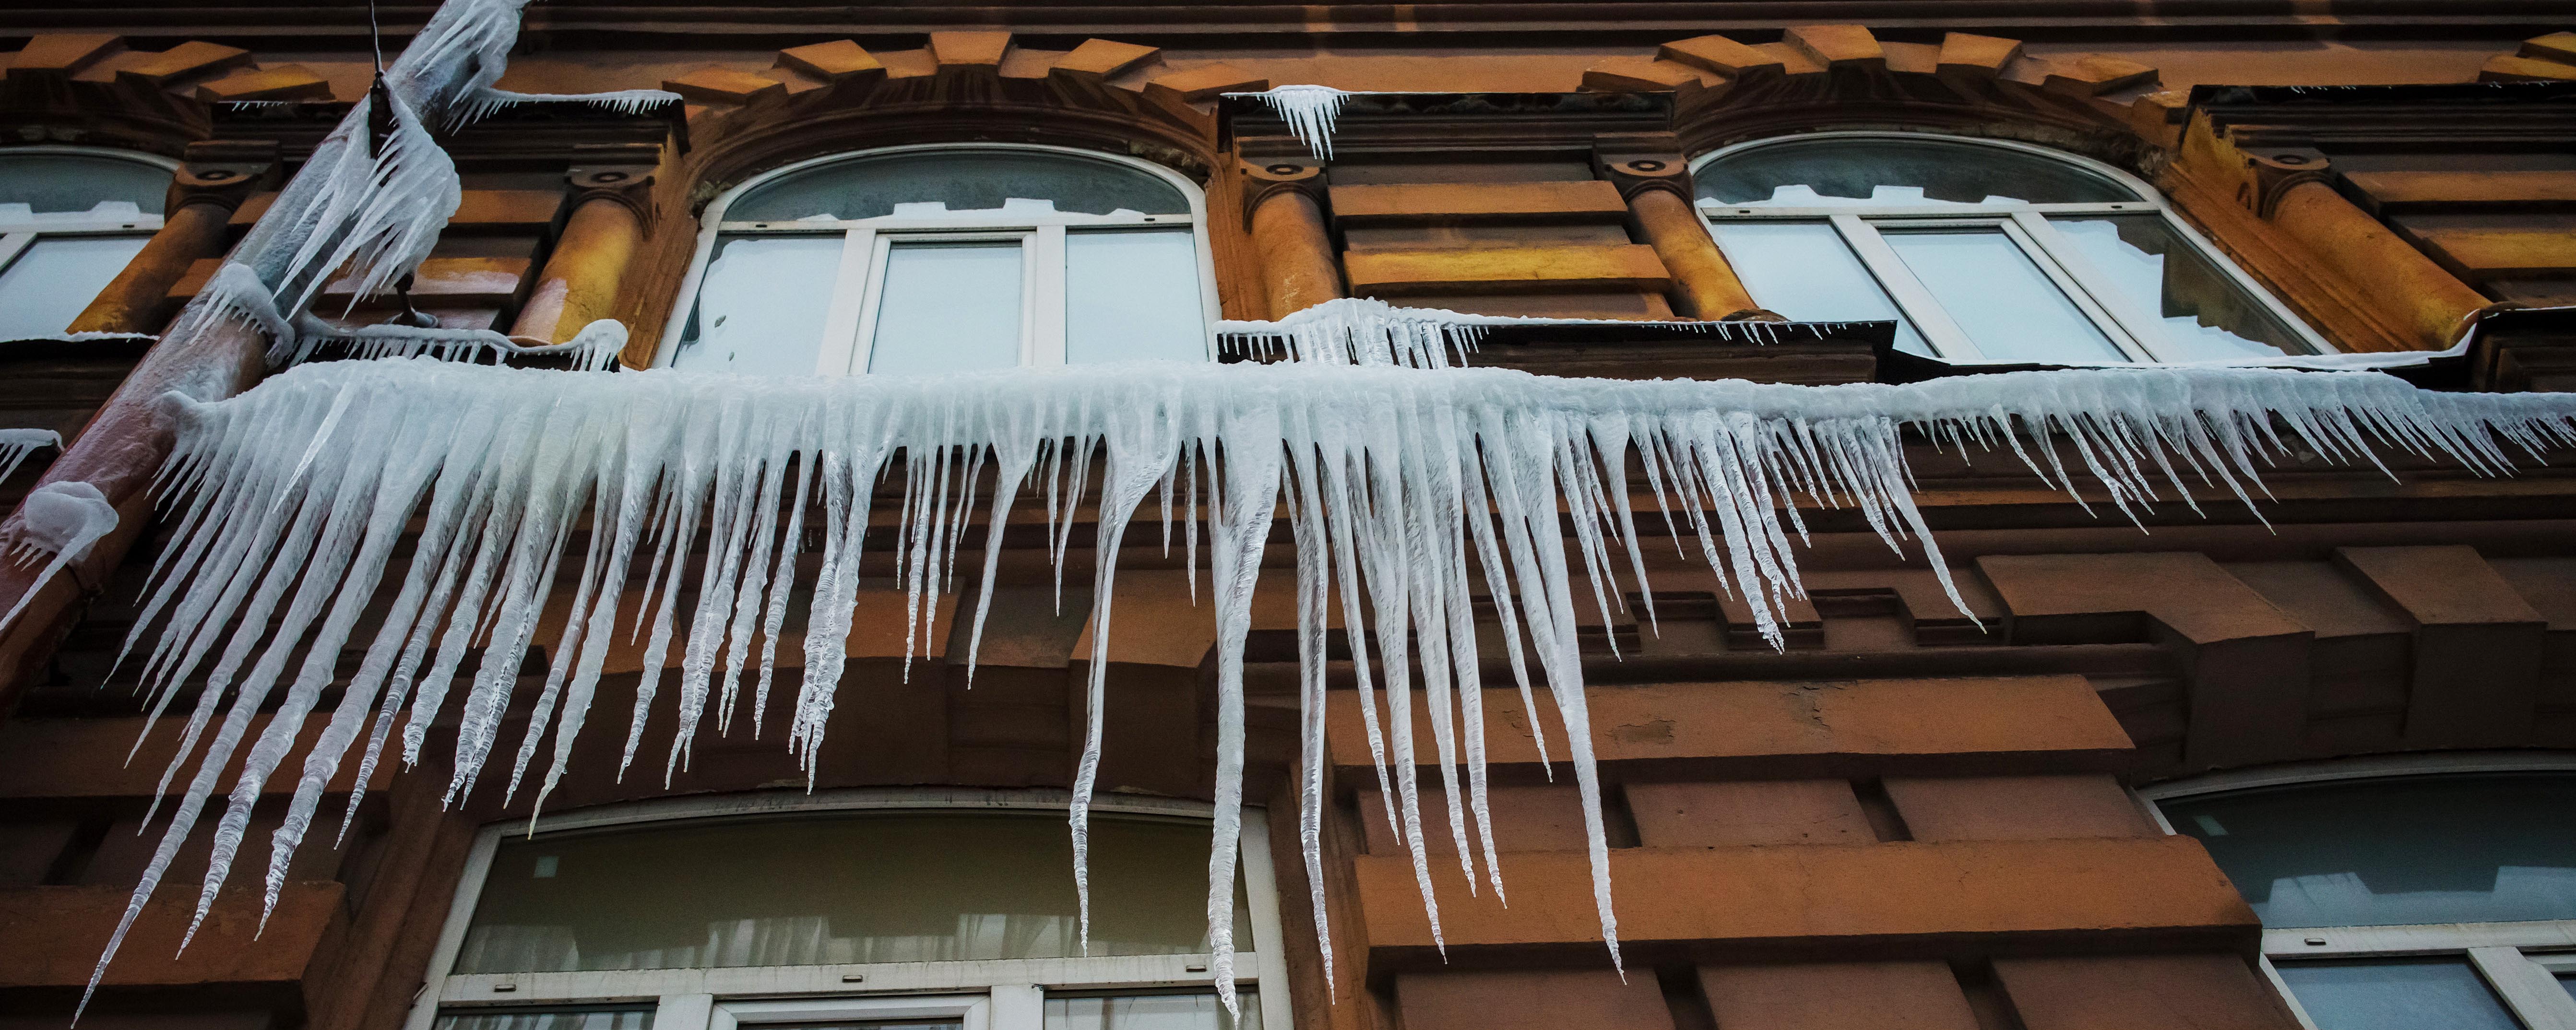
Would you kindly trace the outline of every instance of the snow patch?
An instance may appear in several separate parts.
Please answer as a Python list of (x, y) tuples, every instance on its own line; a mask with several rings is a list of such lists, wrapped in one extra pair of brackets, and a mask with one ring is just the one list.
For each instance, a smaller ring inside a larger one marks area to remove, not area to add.
[[(1914, 545), (1947, 586), (1947, 568), (1911, 497), (1905, 433), (1969, 451), (2008, 450), (2056, 489), (2093, 480), (2130, 516), (2196, 478), (2250, 505), (2261, 464), (2301, 447), (2334, 462), (2374, 462), (2383, 448), (2448, 458), (2490, 475), (2548, 447), (2576, 444), (2576, 397), (2431, 393), (2379, 374), (2151, 368), (1960, 377), (1902, 386), (1553, 379), (1503, 369), (1147, 364), (1013, 370), (939, 377), (782, 378), (683, 373), (566, 374), (412, 359), (301, 365), (224, 402), (169, 397), (180, 441), (165, 471), (175, 536), (129, 639), (158, 713), (183, 681), (206, 677), (168, 777), (214, 729), (128, 911), (149, 899), (264, 708), (274, 712), (233, 777), (196, 909), (202, 918), (244, 844), (252, 811), (331, 684), (342, 648), (364, 641), (365, 655), (297, 774), (288, 816), (270, 838), (269, 904), (340, 766), (356, 751), (362, 785), (406, 709), (400, 755), (416, 762), (435, 720), (458, 725), (450, 800), (466, 796), (493, 763), (520, 670), (576, 528), (590, 529), (545, 681), (509, 763), (511, 795), (545, 752), (534, 804), (557, 786), (591, 710), (612, 638), (645, 637), (644, 669), (662, 670), (678, 637), (678, 673), (647, 676), (627, 722), (625, 765), (657, 704), (680, 718), (665, 774), (684, 766), (705, 717), (727, 729), (750, 680), (752, 719), (766, 711), (787, 599), (809, 592), (803, 663), (785, 744), (811, 772), (837, 701), (878, 479), (903, 457), (892, 585), (909, 595), (912, 627), (953, 574), (989, 460), (992, 517), (1044, 491), (1047, 539), (1059, 569), (1086, 495), (1095, 517), (1093, 699), (1072, 820), (1082, 885), (1085, 797), (1098, 761), (1107, 632), (1122, 536), (1148, 493), (1186, 495), (1194, 570), (1198, 504), (1208, 505), (1218, 656), (1219, 762), (1208, 908), (1220, 999), (1232, 998), (1232, 841), (1240, 826), (1243, 649), (1264, 540), (1283, 509), (1295, 539), (1303, 705), (1300, 839), (1317, 871), (1326, 625), (1335, 605), (1356, 654), (1364, 724), (1427, 908), (1433, 895), (1417, 786), (1412, 693), (1421, 690), (1442, 781), (1467, 807), (1444, 820), (1464, 874), (1502, 888), (1490, 825), (1474, 608), (1480, 583), (1502, 625), (1513, 682), (1552, 695), (1585, 811), (1598, 917), (1615, 962), (1619, 954), (1577, 636), (1579, 595), (1603, 614), (1632, 592), (1650, 598), (1625, 470), (1636, 460), (1668, 526), (1678, 516), (1720, 589), (1742, 596), (1777, 647), (1780, 604), (1802, 594), (1791, 536), (1806, 537), (1797, 504), (1853, 507), (1893, 550)], [(621, 620), (618, 599), (640, 571), (653, 599), (643, 625)], [(402, 579), (384, 615), (361, 619), (385, 575)], [(820, 571), (796, 583), (811, 517)], [(999, 542), (983, 556), (987, 601)], [(416, 521), (410, 560), (393, 558)]]

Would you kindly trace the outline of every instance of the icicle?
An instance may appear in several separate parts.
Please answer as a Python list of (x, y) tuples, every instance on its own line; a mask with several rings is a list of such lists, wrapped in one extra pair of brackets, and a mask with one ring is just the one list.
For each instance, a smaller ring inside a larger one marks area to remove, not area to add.
[(17, 470), (24, 461), (36, 451), (47, 448), (60, 448), (62, 444), (60, 434), (52, 430), (25, 428), (0, 429), (0, 480), (5, 480)]
[(667, 105), (676, 105), (685, 102), (678, 94), (658, 89), (634, 89), (586, 94), (526, 94), (486, 87), (475, 93), (450, 119), (451, 130), (465, 126), (508, 108), (521, 105), (551, 103), (586, 104), (617, 114), (636, 116)]
[(0, 618), (0, 628), (11, 624), (48, 581), (67, 566), (85, 557), (94, 543), (114, 530), (119, 523), (118, 513), (95, 486), (82, 481), (57, 481), (40, 484), (22, 500), (19, 510), (19, 536), (9, 545), (9, 556), (25, 566), (44, 553), (52, 556), (8, 613)]
[(295, 331), (277, 338), (291, 341), (274, 360), (279, 364), (304, 362), (326, 345), (337, 344), (346, 347), (352, 359), (427, 356), (449, 361), (470, 361), (555, 356), (568, 356), (574, 371), (603, 371), (613, 367), (629, 336), (623, 324), (611, 319), (594, 320), (567, 342), (556, 344), (529, 342), (489, 330), (383, 324), (348, 328), (338, 327), (307, 314), (296, 319)]
[(1317, 85), (1285, 85), (1249, 95), (1261, 101), (1286, 123), (1291, 135), (1306, 145), (1317, 160), (1330, 160), (1332, 156), (1332, 138), (1335, 122), (1339, 112), (1353, 94), (1329, 87)]
[[(1412, 691), (1417, 658), (1433, 750), (1453, 805), (1463, 792), (1480, 849), (1451, 813), (1463, 874), (1480, 851), (1497, 890), (1468, 564), (1471, 550), (1526, 697), (1533, 663), (1557, 709), (1586, 816), (1602, 934), (1618, 956), (1574, 608), (1586, 588), (1596, 604), (1645, 583), (1624, 469), (1637, 453), (1667, 521), (1679, 506), (1718, 587), (1735, 591), (1774, 634), (1780, 605), (1803, 594), (1794, 557), (1800, 504), (1851, 506), (1891, 548), (1910, 537), (1958, 603), (1913, 495), (1904, 434), (2011, 453), (2070, 494), (2089, 476), (2133, 518), (2196, 476), (2252, 504), (2263, 464), (2297, 447), (2349, 464), (2395, 449), (2503, 474), (2523, 455), (2576, 444), (2576, 398), (2551, 394), (2442, 394), (2373, 373), (2153, 368), (1962, 377), (1894, 387), (1550, 379), (1502, 369), (1411, 370), (1393, 362), (1032, 369), (942, 377), (756, 378), (671, 372), (563, 373), (410, 358), (300, 365), (220, 403), (169, 395), (178, 442), (161, 482), (181, 504), (135, 640), (153, 636), (144, 679), (159, 705), (198, 674), (208, 681), (169, 771), (188, 783), (127, 914), (139, 913), (235, 754), (247, 747), (200, 894), (201, 908), (229, 875), (249, 811), (312, 714), (343, 648), (365, 638), (366, 656), (302, 766), (288, 820), (271, 838), (272, 889), (349, 751), (364, 783), (405, 707), (404, 760), (416, 760), (430, 722), (454, 716), (460, 727), (452, 796), (470, 791), (495, 750), (504, 712), (581, 512), (592, 520), (553, 664), (511, 774), (521, 776), (549, 731), (555, 738), (542, 796), (564, 773), (614, 635), (649, 638), (625, 758), (657, 704), (686, 715), (671, 762), (685, 761), (695, 723), (748, 664), (744, 634), (778, 635), (809, 517), (822, 548), (806, 614), (805, 665), (787, 744), (812, 776), (837, 696), (876, 486), (899, 459), (912, 479), (896, 540), (908, 624), (923, 629), (975, 506), (996, 525), (1023, 494), (1047, 497), (1046, 551), (1061, 566), (1096, 453), (1105, 459), (1095, 518), (1093, 706), (1101, 712), (1117, 552), (1144, 498), (1177, 478), (1192, 528), (1208, 502), (1218, 646), (1219, 749), (1208, 917), (1219, 980), (1230, 977), (1231, 889), (1242, 770), (1241, 679), (1252, 589), (1282, 496), (1298, 553), (1303, 848), (1318, 870), (1326, 618), (1336, 607), (1361, 676), (1360, 706), (1390, 799), (1386, 815), (1421, 855)], [(104, 500), (56, 483), (30, 497), (30, 525), (66, 563), (114, 523)], [(420, 527), (399, 594), (384, 616), (360, 618), (410, 525)], [(1453, 340), (1397, 321), (1365, 329), (1391, 355), (1437, 353)], [(629, 613), (617, 600), (636, 559), (648, 563), (647, 605)], [(1079, 834), (1101, 738), (1088, 734), (1072, 823)], [(679, 690), (655, 693), (678, 627), (687, 626)], [(799, 484), (775, 562), (767, 554), (790, 467)], [(475, 644), (485, 653), (461, 699), (448, 689)], [(701, 532), (709, 539), (694, 597), (680, 595)], [(988, 541), (977, 625), (989, 601), (999, 535)], [(998, 477), (988, 504), (972, 483), (986, 451)], [(250, 716), (275, 702), (268, 729), (248, 741)], [(1372, 630), (1385, 692), (1370, 690)]]

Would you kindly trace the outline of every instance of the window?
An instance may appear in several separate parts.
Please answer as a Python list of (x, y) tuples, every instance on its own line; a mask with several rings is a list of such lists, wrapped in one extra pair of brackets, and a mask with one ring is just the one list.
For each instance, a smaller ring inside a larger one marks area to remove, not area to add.
[(28, 339), (62, 333), (135, 256), (161, 226), (166, 193), (173, 176), (172, 167), (133, 155), (83, 148), (31, 147), (0, 150), (0, 340)]
[(1210, 829), (1204, 805), (1125, 799), (1096, 801), (1090, 833), (1091, 931), (1089, 953), (1080, 950), (1062, 794), (938, 790), (673, 800), (543, 818), (532, 836), (522, 824), (489, 827), (478, 839), (409, 1030), (1252, 1030), (1290, 1026), (1265, 824), (1245, 819), (1235, 941), (1243, 1020), (1230, 1025), (1210, 988), (1204, 890)]
[(1895, 134), (1828, 133), (1728, 147), (1695, 164), (1699, 206), (1720, 246), (1757, 304), (1793, 319), (1819, 321), (1895, 320), (1898, 349), (1955, 362), (2100, 363), (2258, 358), (2332, 350), (2171, 215), (2151, 188), (2106, 166), (2020, 144)]
[(1201, 198), (1185, 179), (1149, 164), (1055, 148), (962, 146), (894, 150), (808, 161), (750, 181), (709, 206), (685, 313), (666, 335), (663, 364), (675, 368), (785, 375), (945, 373), (1017, 366), (1147, 360), (1210, 360), (1215, 293), (1200, 224)]
[(2266, 962), (2318, 1030), (2491, 1030), (2576, 1026), (2576, 787), (2576, 762), (2437, 758), (2351, 762), (2292, 772), (2226, 774), (2148, 790), (2172, 830), (2199, 838), (2263, 921)]

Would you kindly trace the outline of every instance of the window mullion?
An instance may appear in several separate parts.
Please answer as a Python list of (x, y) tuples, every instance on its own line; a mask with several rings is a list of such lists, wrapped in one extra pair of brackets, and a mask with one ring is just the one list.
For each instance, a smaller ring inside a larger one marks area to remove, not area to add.
[(817, 373), (823, 375), (855, 374), (865, 369), (865, 353), (860, 344), (862, 325), (868, 322), (866, 309), (871, 307), (870, 273), (882, 263), (875, 260), (876, 240), (872, 229), (853, 229), (844, 234), (844, 244), (823, 326), (823, 337), (817, 361)]
[(2039, 213), (2018, 212), (2006, 229), (2007, 235), (2015, 235), (2040, 268), (2124, 350), (2136, 358), (2152, 361), (2173, 360), (2158, 350), (2155, 341), (2161, 339), (2162, 323), (2158, 313), (2140, 311), (2111, 287), (2107, 279)]
[(38, 234), (33, 231), (17, 231), (0, 235), (0, 271), (5, 271), (34, 241)]
[(1061, 366), (1066, 363), (1067, 345), (1066, 307), (1066, 227), (1061, 224), (1039, 226), (1027, 244), (1023, 280), (1025, 284), (1023, 365)]
[(1869, 223), (1857, 215), (1835, 215), (1830, 222), (1936, 353), (1949, 360), (1982, 360), (1985, 356), (1944, 310), (1935, 296), (1906, 268), (1902, 260)]
[(1036, 985), (997, 985), (992, 987), (988, 1030), (1042, 1030), (1044, 1021), (1044, 991)]
[(702, 993), (664, 995), (659, 998), (651, 1030), (709, 1030), (714, 1008), (714, 995)]
[(2479, 974), (2529, 1030), (2576, 1030), (2576, 997), (2571, 997), (2550, 973), (2528, 959), (2517, 948), (2506, 946), (2468, 948), (2468, 958)]
[(2274, 991), (2284, 1002), (2303, 1030), (2320, 1030), (2295, 994), (2280, 976), (2269, 955), (2258, 955), (2258, 969)]

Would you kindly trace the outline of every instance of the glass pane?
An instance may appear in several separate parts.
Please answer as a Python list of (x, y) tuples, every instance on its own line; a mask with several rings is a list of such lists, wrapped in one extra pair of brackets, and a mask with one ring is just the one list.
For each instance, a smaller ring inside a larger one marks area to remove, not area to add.
[(2576, 998), (2576, 974), (2562, 974), (2556, 978), (2559, 985), (2570, 994), (2571, 998)]
[(2162, 320), (2163, 334), (2155, 343), (2165, 359), (2177, 361), (2264, 357), (2309, 350), (2293, 331), (2231, 278), (2221, 273), (2198, 249), (2179, 238), (2159, 214), (2054, 218), (2052, 223), (2110, 283), (2120, 296), (2105, 299)]
[(814, 375), (828, 311), (844, 245), (842, 234), (806, 236), (738, 236), (721, 239), (704, 276), (697, 308), (670, 362), (672, 368), (770, 375)]
[(87, 212), (100, 203), (132, 203), (140, 213), (163, 214), (167, 190), (174, 176), (170, 169), (148, 163), (97, 155), (54, 153), (0, 153), (0, 205), (25, 204), (35, 213)]
[(1717, 241), (1752, 298), (1765, 309), (1798, 321), (1897, 321), (1896, 348), (1927, 357), (1933, 352), (1828, 222), (1716, 221), (1712, 223)]
[(1026, 151), (946, 150), (852, 158), (787, 174), (735, 198), (722, 217), (729, 221), (784, 221), (821, 215), (852, 220), (890, 215), (898, 203), (941, 203), (950, 211), (999, 209), (1011, 198), (1051, 201), (1056, 210), (1104, 215), (1122, 209), (1145, 214), (1190, 214), (1188, 198), (1165, 179), (1125, 164), (1073, 155)]
[(2522, 1030), (2476, 973), (2462, 958), (2410, 958), (2339, 961), (2276, 962), (2280, 976), (2321, 1030)]
[(0, 276), (0, 341), (62, 333), (148, 242), (149, 237), (58, 236), (37, 238)]
[(1825, 198), (1853, 198), (1906, 206), (1988, 202), (2071, 203), (2129, 202), (2143, 199), (2134, 189), (2082, 166), (2027, 151), (1978, 142), (1926, 136), (1911, 138), (1827, 138), (1793, 139), (1741, 151), (1702, 165), (1693, 175), (1701, 197), (1736, 205), (1810, 206)]
[(2321, 784), (2165, 802), (2163, 807), (2178, 830), (2199, 838), (2268, 927), (2293, 927), (2576, 919), (2576, 776), (2535, 774), (2430, 777)]
[[(1070, 845), (1062, 812), (841, 813), (747, 820), (712, 820), (501, 840), (456, 967), (458, 974), (1079, 957)], [(1205, 878), (1210, 836), (1206, 822), (1094, 815), (1090, 833), (1091, 956), (1197, 954), (1206, 952)], [(1248, 921), (1238, 900), (1236, 947), (1249, 951)]]
[(1067, 236), (1066, 341), (1068, 363), (1149, 360), (1208, 361), (1205, 319), (1193, 230), (1069, 232)]
[(651, 1030), (655, 1013), (654, 1007), (649, 1006), (597, 1007), (548, 1010), (470, 1010), (441, 1012), (434, 1030)]
[(2120, 362), (2129, 360), (2000, 227), (1930, 230), (1884, 230), (1882, 235), (1911, 271), (1988, 360), (2044, 362)]
[(1239, 1020), (1230, 1024), (1214, 993), (1111, 996), (1048, 996), (1044, 1009), (1044, 1030), (1222, 1030), (1230, 1025), (1237, 1030), (1260, 1030), (1261, 1026), (1257, 994), (1248, 991), (1238, 994)]
[(906, 1019), (779, 1023), (746, 1023), (740, 1025), (758, 1030), (963, 1030), (964, 1020), (957, 1017), (931, 1017)]
[(889, 249), (868, 371), (873, 374), (934, 374), (1018, 366), (1023, 338), (1022, 300), (1023, 256), (1018, 240), (947, 243), (894, 243)]

